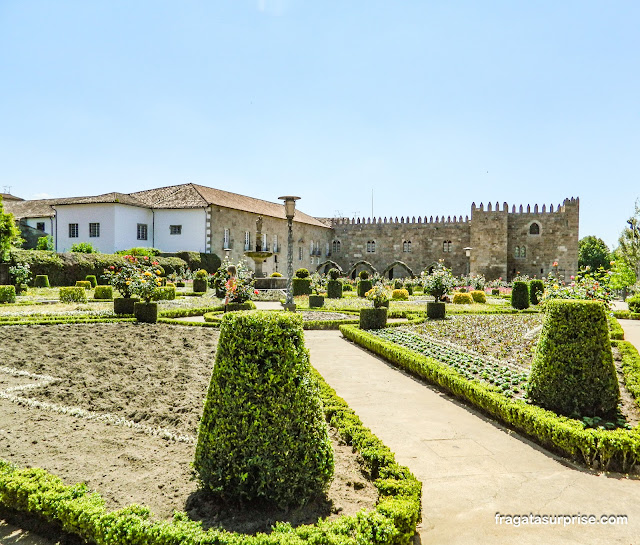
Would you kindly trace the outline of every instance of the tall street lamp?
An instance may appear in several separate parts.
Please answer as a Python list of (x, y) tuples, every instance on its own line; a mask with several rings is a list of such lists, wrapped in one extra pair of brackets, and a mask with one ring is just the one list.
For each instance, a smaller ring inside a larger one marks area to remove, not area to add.
[(472, 247), (465, 247), (464, 249), (466, 257), (467, 257), (467, 276), (470, 276), (470, 259)]
[(292, 223), (295, 213), (295, 201), (300, 199), (300, 197), (292, 196), (283, 196), (278, 199), (284, 201), (285, 213), (288, 225), (288, 240), (287, 263), (287, 290), (286, 301), (284, 305), (285, 310), (295, 311), (296, 306), (294, 302), (292, 290), (293, 266), (293, 238)]

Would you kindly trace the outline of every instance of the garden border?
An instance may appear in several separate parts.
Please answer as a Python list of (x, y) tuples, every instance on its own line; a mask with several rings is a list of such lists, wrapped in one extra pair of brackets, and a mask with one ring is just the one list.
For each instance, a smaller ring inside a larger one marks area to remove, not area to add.
[[(584, 464), (591, 468), (614, 469), (625, 472), (631, 470), (640, 459), (640, 429), (606, 431), (593, 429), (585, 429), (580, 421), (560, 416), (550, 411), (528, 404), (521, 400), (510, 399), (490, 389), (483, 384), (468, 380), (447, 365), (403, 347), (381, 339), (354, 326), (346, 325), (339, 329), (345, 337), (414, 375), (440, 387), (503, 423), (526, 435), (545, 447), (558, 452), (575, 461), (580, 461), (580, 456)], [(625, 353), (629, 362), (627, 366), (640, 382), (640, 355), (630, 343), (626, 343)]]

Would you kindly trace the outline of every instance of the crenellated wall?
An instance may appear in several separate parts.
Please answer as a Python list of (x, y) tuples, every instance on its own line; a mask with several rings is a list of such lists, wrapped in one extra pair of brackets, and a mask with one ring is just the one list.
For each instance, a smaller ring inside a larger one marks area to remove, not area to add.
[[(353, 275), (363, 269), (371, 269), (388, 277), (415, 275), (441, 260), (458, 276), (466, 273), (483, 274), (489, 279), (501, 278), (510, 280), (519, 273), (535, 277), (546, 276), (552, 268), (554, 262), (558, 262), (557, 272), (568, 277), (577, 271), (579, 200), (572, 198), (557, 206), (512, 206), (511, 212), (507, 203), (471, 205), (471, 216), (440, 216), (356, 218), (334, 218), (329, 221), (333, 229), (334, 241), (340, 242), (340, 250), (331, 252), (325, 259), (337, 263), (344, 272)], [(534, 222), (539, 233), (531, 232)], [(471, 247), (469, 259), (464, 251)]]

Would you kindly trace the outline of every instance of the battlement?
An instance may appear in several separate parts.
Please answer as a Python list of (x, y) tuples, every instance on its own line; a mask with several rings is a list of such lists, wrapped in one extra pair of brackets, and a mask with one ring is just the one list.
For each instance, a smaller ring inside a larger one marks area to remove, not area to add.
[(554, 211), (554, 206), (552, 203), (547, 210), (546, 204), (543, 204), (540, 208), (538, 204), (533, 205), (533, 211), (531, 205), (527, 204), (526, 208), (521, 204), (516, 210), (516, 205), (512, 205), (511, 212), (509, 212), (509, 206), (507, 202), (503, 202), (502, 211), (498, 202), (495, 203), (495, 207), (493, 207), (491, 201), (487, 203), (486, 211), (483, 203), (481, 202), (478, 208), (474, 201), (471, 206), (472, 212), (476, 211), (483, 212), (505, 212), (513, 214), (542, 214), (565, 213), (568, 206), (575, 206), (579, 205), (579, 198), (572, 197), (564, 199), (562, 205), (558, 204)]
[(428, 217), (430, 218), (420, 216), (416, 217), (397, 217), (351, 218), (331, 218), (331, 226), (334, 227), (340, 225), (367, 225), (390, 224), (418, 225), (431, 224), (464, 224), (469, 222), (469, 216), (464, 217), (460, 216), (445, 216)]

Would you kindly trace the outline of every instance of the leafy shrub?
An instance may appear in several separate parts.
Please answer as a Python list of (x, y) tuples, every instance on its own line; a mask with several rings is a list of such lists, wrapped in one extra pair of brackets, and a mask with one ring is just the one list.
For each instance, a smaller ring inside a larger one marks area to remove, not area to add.
[[(294, 296), (305, 295), (309, 295), (313, 292), (311, 286), (312, 282), (311, 278), (306, 278), (294, 277), (292, 280), (292, 291)], [(306, 270), (305, 268), (301, 270)]]
[(87, 297), (85, 288), (79, 287), (73, 286), (75, 287), (61, 287), (59, 291), (59, 296), (60, 302), (69, 303), (73, 302), (86, 303), (87, 301)]
[(21, 265), (9, 266), (9, 273), (13, 281), (16, 285), (27, 284), (31, 279), (32, 275), (29, 264), (19, 264)]
[(377, 307), (375, 308), (364, 308), (360, 310), (360, 318), (359, 325), (360, 329), (365, 330), (381, 329), (385, 327), (387, 322), (387, 314), (388, 312), (386, 307)]
[(456, 280), (449, 269), (439, 263), (433, 270), (431, 273), (425, 274), (426, 270), (422, 274), (422, 283), (424, 288), (424, 292), (435, 297), (435, 302), (443, 300), (441, 299), (448, 294), (454, 286)]
[(629, 312), (640, 313), (640, 294), (638, 294), (633, 296), (626, 299), (629, 308)]
[(282, 274), (278, 272), (274, 272), (272, 273), (271, 273), (270, 277), (278, 278), (282, 277)]
[(51, 235), (47, 235), (38, 238), (36, 245), (36, 250), (47, 251), (53, 251), (54, 249), (53, 237)]
[(106, 299), (108, 300), (113, 299), (113, 290), (112, 286), (96, 286), (94, 290), (94, 299)]
[(97, 280), (96, 275), (87, 275), (85, 279), (85, 280), (90, 282), (92, 288), (95, 288), (97, 285)]
[(446, 312), (446, 304), (443, 302), (427, 302), (427, 317), (430, 319), (444, 319)]
[(532, 305), (537, 305), (541, 301), (544, 290), (544, 282), (539, 279), (535, 279), (530, 281), (529, 286), (529, 295), (530, 301)]
[(199, 269), (201, 270), (197, 270), (194, 274), (194, 279), (200, 279), (198, 280), (207, 279), (209, 275), (209, 274), (205, 269)]
[(324, 306), (324, 296), (320, 295), (309, 295), (309, 308), (319, 308)]
[(138, 322), (147, 323), (156, 323), (158, 319), (158, 305), (156, 302), (140, 301), (136, 301), (134, 304), (134, 315)]
[(455, 304), (472, 304), (473, 302), (473, 298), (471, 294), (466, 292), (464, 293), (454, 293), (452, 302)]
[(34, 286), (37, 287), (42, 288), (46, 288), (50, 287), (49, 280), (47, 275), (36, 275), (35, 279), (34, 280)]
[(16, 299), (16, 293), (15, 286), (11, 285), (0, 285), (0, 303), (15, 303)]
[(302, 504), (325, 491), (333, 472), (333, 454), (322, 412), (317, 381), (312, 377), (308, 352), (304, 347), (302, 321), (300, 315), (262, 312), (227, 313), (222, 321), (216, 359), (200, 425), (194, 467), (204, 488), (214, 494), (236, 501), (260, 499), (285, 507)]
[(154, 292), (151, 298), (152, 301), (167, 300), (174, 300), (176, 296), (176, 290), (175, 286), (165, 286), (161, 287), (157, 287)]
[(328, 275), (331, 280), (338, 280), (339, 276), (340, 276), (340, 272), (339, 270), (335, 268), (331, 268), (328, 272)]
[(500, 291), (499, 288), (492, 288), (491, 290), (491, 294), (492, 296), (496, 296), (500, 295)]
[(294, 277), (299, 278), (305, 278), (309, 277), (310, 274), (307, 268), (300, 268), (295, 271)]
[(370, 273), (366, 270), (362, 270), (358, 275), (359, 279), (364, 280), (368, 280), (370, 276)]
[(481, 290), (472, 290), (470, 294), (474, 302), (478, 303), (483, 304), (487, 301), (485, 292)]
[(342, 283), (342, 291), (345, 292), (351, 292), (353, 291), (353, 287), (351, 284), (344, 282), (346, 283)]
[(72, 244), (70, 251), (76, 253), (87, 253), (85, 254), (99, 253), (97, 249), (95, 249), (91, 243), (85, 242), (78, 243)]
[(394, 289), (403, 289), (403, 284), (402, 280), (395, 280), (394, 283)]
[(91, 289), (91, 282), (89, 281), (76, 281), (75, 285), (76, 287), (80, 287), (84, 289)]
[(404, 289), (394, 289), (392, 292), (392, 299), (395, 300), (400, 300), (405, 301), (409, 299), (409, 294), (408, 290)]
[(200, 269), (204, 269), (212, 275), (221, 265), (221, 260), (215, 253), (204, 253), (184, 251), (173, 254), (162, 253), (160, 257), (168, 258), (172, 257), (181, 259), (190, 270), (194, 271)]
[(329, 298), (338, 299), (342, 297), (343, 285), (339, 280), (332, 280), (327, 281), (327, 297)]
[(545, 313), (546, 317), (532, 364), (528, 387), (528, 397), (537, 405), (567, 416), (606, 416), (616, 409), (620, 396), (617, 376), (613, 361), (609, 336), (609, 330), (604, 306), (600, 302), (575, 300), (551, 300), (546, 303)]
[(206, 279), (196, 278), (193, 281), (193, 291), (197, 293), (203, 293), (207, 291), (208, 289), (208, 283)]
[(467, 289), (464, 287), (460, 287), (458, 291), (460, 292), (458, 293), (467, 293)]
[(161, 251), (158, 249), (150, 247), (134, 247), (127, 250), (117, 251), (116, 254), (121, 255), (129, 255), (138, 257), (142, 256), (155, 257), (160, 255)]
[[(373, 286), (373, 282), (368, 279), (359, 278), (357, 285), (357, 293), (358, 297), (365, 297), (367, 292), (371, 290)], [(366, 272), (365, 270), (361, 272)]]
[(514, 281), (513, 286), (511, 297), (511, 303), (512, 307), (516, 309), (521, 310), (525, 309), (529, 307), (529, 293), (528, 284), (523, 281)]

